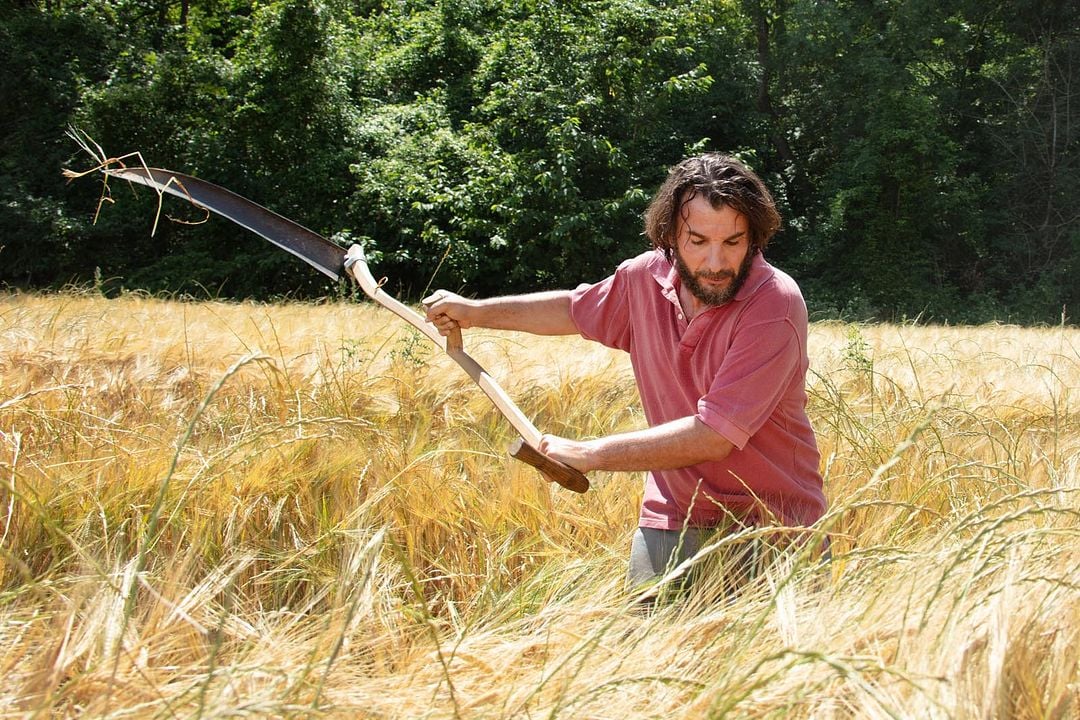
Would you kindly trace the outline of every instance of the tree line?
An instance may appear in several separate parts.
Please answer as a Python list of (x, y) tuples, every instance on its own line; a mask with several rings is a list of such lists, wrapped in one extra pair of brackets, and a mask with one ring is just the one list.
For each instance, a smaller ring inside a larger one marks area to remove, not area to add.
[[(1080, 5), (1062, 0), (668, 0), (2, 0), (0, 42), (3, 147), (0, 151), (0, 282), (19, 289), (94, 283), (105, 292), (140, 289), (229, 297), (318, 297), (344, 292), (291, 257), (225, 221), (162, 223), (150, 237), (157, 198), (115, 182), (95, 224), (100, 181), (65, 182), (60, 171), (94, 164), (65, 133), (75, 126), (113, 156), (138, 151), (148, 164), (193, 174), (229, 188), (342, 243), (366, 241), (396, 294), (416, 298), (432, 283), (479, 295), (564, 287), (602, 278), (623, 258), (644, 249), (640, 215), (670, 165), (689, 153), (712, 149), (736, 153), (762, 174), (777, 196), (785, 221), (767, 256), (798, 279), (814, 316), (950, 322), (1060, 322), (1080, 304)], [(201, 217), (175, 200), (164, 211), (187, 222)]]

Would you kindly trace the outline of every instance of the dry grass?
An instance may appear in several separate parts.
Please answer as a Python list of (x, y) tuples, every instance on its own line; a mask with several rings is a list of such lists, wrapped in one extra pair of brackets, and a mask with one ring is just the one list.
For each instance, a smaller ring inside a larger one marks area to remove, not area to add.
[[(188, 717), (246, 715), (257, 717), (664, 718), (1070, 718), (1080, 713), (1080, 495), (1079, 331), (1071, 329), (878, 327), (831, 324), (812, 327), (811, 414), (819, 433), (832, 511), (820, 526), (834, 536), (835, 561), (824, 569), (797, 558), (773, 568), (764, 587), (730, 602), (712, 602), (707, 589), (648, 616), (635, 611), (622, 587), (626, 547), (636, 519), (641, 479), (633, 474), (598, 474), (584, 497), (548, 486), (503, 453), (511, 431), (461, 373), (388, 314), (372, 307), (342, 304), (278, 306), (12, 294), (0, 298), (0, 658), (0, 716)], [(465, 343), (544, 430), (588, 436), (643, 424), (626, 358), (585, 342), (472, 331)]]

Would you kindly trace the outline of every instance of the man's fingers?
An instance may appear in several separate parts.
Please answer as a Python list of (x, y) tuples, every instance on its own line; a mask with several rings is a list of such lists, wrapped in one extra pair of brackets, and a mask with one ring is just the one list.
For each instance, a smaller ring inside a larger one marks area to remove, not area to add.
[(543, 434), (536, 448), (540, 453), (582, 473), (588, 472), (591, 468), (588, 461), (583, 443), (554, 435)]
[(428, 306), (433, 304), (437, 302), (446, 296), (445, 291), (441, 290), (437, 290), (427, 297), (421, 300), (421, 302), (424, 306)]
[(464, 316), (466, 305), (460, 297), (448, 291), (440, 289), (425, 297), (421, 302), (426, 311), (426, 320), (436, 326), (442, 336), (446, 336), (455, 330), (470, 327)]
[(426, 310), (426, 320), (435, 326), (442, 336), (447, 336), (454, 330), (460, 327), (459, 323), (444, 312), (440, 312), (433, 307), (435, 303), (444, 297), (437, 292), (421, 301)]
[(444, 313), (435, 310), (435, 305), (445, 296), (439, 291), (438, 291), (422, 299), (421, 303), (425, 310), (426, 314), (426, 319), (430, 322), (437, 324), (437, 319), (441, 317), (446, 317)]
[(458, 323), (445, 315), (438, 315), (431, 321), (443, 336), (449, 335), (453, 330), (460, 327)]

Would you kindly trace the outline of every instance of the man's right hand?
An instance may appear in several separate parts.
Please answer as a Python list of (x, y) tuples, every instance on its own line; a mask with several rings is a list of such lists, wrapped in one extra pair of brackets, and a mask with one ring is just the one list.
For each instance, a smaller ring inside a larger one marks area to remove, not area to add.
[(467, 329), (473, 326), (473, 312), (477, 303), (445, 290), (439, 289), (421, 301), (426, 310), (426, 319), (434, 325), (442, 336), (447, 336), (455, 328)]

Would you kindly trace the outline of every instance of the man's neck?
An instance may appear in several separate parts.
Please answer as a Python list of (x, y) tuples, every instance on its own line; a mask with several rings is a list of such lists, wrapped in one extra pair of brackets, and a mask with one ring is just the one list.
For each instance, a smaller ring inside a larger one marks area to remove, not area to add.
[(679, 280), (677, 280), (677, 294), (682, 311), (688, 323), (694, 319), (699, 314), (710, 307), (699, 299)]

